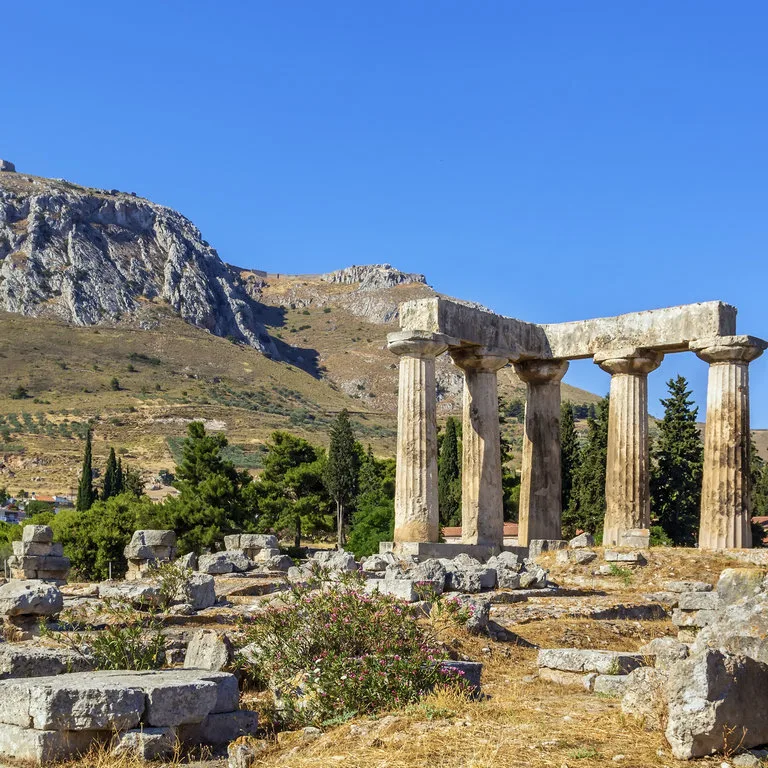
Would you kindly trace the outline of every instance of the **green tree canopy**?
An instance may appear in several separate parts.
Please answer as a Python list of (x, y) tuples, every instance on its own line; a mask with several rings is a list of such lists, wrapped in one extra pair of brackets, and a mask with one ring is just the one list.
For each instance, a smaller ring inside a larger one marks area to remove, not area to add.
[(659, 425), (658, 434), (651, 453), (651, 513), (675, 545), (682, 546), (694, 546), (697, 540), (700, 512), (703, 459), (703, 446), (696, 420), (698, 409), (694, 404), (686, 379), (679, 375), (667, 382), (669, 397), (661, 400), (665, 414)]
[(92, 433), (89, 427), (86, 434), (86, 442), (82, 467), (78, 488), (76, 504), (76, 509), (80, 511), (85, 511), (89, 509), (96, 499), (97, 495), (94, 489), (92, 479)]
[(293, 532), (295, 545), (300, 548), (302, 533), (315, 533), (332, 529), (333, 519), (330, 508), (330, 501), (323, 479), (325, 452), (303, 439), (279, 430), (272, 435), (264, 461), (264, 469), (255, 487), (257, 493), (259, 514), (257, 526), (260, 531)]
[(609, 398), (605, 397), (598, 403), (594, 417), (589, 416), (586, 441), (579, 453), (579, 464), (574, 476), (569, 506), (563, 513), (563, 535), (568, 538), (574, 536), (577, 530), (582, 530), (592, 533), (600, 541), (602, 534), (606, 506), (605, 493), (605, 485), (607, 457)]
[(566, 401), (561, 404), (560, 427), (562, 497), (562, 509), (567, 510), (570, 505), (575, 473), (579, 464), (580, 448), (575, 423), (573, 404)]
[(347, 509), (351, 504), (357, 492), (358, 473), (360, 465), (360, 458), (350, 421), (348, 412), (345, 408), (338, 415), (330, 430), (330, 443), (323, 476), (326, 488), (336, 505), (337, 541), (340, 549), (345, 545), (345, 524)]
[(120, 492), (118, 476), (118, 466), (115, 452), (113, 447), (111, 447), (105, 471), (101, 499), (106, 500)]
[(162, 515), (166, 525), (177, 532), (180, 552), (197, 551), (222, 541), (224, 535), (254, 526), (257, 506), (251, 477), (246, 471), (238, 471), (232, 462), (222, 458), (221, 449), (227, 446), (227, 439), (222, 433), (206, 434), (203, 422), (192, 422), (188, 427), (188, 435), (182, 446), (182, 460), (175, 470), (175, 486), (180, 492), (179, 496), (168, 498), (162, 506)]
[(362, 459), (359, 477), (359, 491), (355, 504), (355, 510), (352, 516), (352, 524), (347, 544), (349, 549), (358, 557), (367, 556), (378, 552), (380, 541), (392, 541), (394, 530), (394, 502), (396, 463), (394, 459), (376, 459), (370, 447)]
[(440, 449), (438, 461), (438, 488), (440, 521), (443, 526), (461, 525), (461, 464), (459, 440), (459, 424), (454, 417), (448, 417), (440, 443)]

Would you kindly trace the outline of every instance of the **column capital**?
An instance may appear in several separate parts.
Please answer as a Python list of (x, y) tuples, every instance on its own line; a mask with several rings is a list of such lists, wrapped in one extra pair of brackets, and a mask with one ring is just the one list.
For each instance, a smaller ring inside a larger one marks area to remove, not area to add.
[(435, 357), (443, 353), (448, 347), (450, 340), (443, 335), (416, 331), (399, 331), (388, 334), (387, 339), (389, 351), (399, 356), (405, 355), (422, 358), (429, 357)]
[(458, 347), (450, 350), (451, 357), (455, 365), (465, 371), (494, 373), (509, 363), (508, 356), (498, 351), (489, 349), (484, 347)]
[(546, 360), (529, 360), (516, 362), (512, 365), (516, 374), (524, 383), (538, 384), (553, 383), (561, 381), (569, 366), (568, 360), (550, 359)]
[(711, 364), (726, 362), (743, 362), (748, 363), (759, 357), (768, 346), (768, 342), (753, 336), (743, 335), (733, 335), (691, 341), (689, 347), (699, 358)]
[(612, 350), (603, 350), (594, 354), (594, 362), (603, 370), (613, 375), (619, 374), (646, 375), (656, 369), (662, 362), (664, 354), (656, 350), (641, 348), (625, 348)]

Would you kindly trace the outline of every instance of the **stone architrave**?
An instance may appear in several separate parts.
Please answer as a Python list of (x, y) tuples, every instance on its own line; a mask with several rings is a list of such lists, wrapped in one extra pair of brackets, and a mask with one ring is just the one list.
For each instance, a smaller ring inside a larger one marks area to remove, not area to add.
[(453, 361), (464, 373), (462, 444), (462, 544), (482, 544), (501, 547), (503, 543), (503, 501), (497, 380), (497, 371), (508, 363), (508, 357), (483, 348), (459, 348), (450, 350)]
[(765, 341), (749, 336), (727, 336), (691, 342), (690, 346), (699, 358), (709, 363), (708, 384), (699, 544), (701, 549), (748, 548), (752, 545), (749, 476), (750, 464), (749, 387), (748, 363), (761, 355), (767, 345)]
[(435, 357), (447, 349), (447, 344), (438, 336), (409, 332), (389, 334), (388, 339), (389, 350), (400, 357), (398, 404), (398, 432), (396, 456), (395, 525), (394, 542), (438, 542), (439, 535)]
[(594, 362), (611, 375), (606, 478), (606, 510), (602, 543), (607, 546), (621, 545), (623, 533), (631, 529), (650, 528), (650, 487), (647, 395), (647, 375), (659, 366), (663, 358), (662, 352), (646, 349), (622, 349), (595, 354)]
[(560, 441), (560, 383), (569, 365), (566, 360), (532, 360), (513, 364), (518, 377), (527, 384), (527, 394), (523, 443), (518, 542), (520, 546), (528, 546), (531, 539), (557, 540), (561, 538), (562, 492)]

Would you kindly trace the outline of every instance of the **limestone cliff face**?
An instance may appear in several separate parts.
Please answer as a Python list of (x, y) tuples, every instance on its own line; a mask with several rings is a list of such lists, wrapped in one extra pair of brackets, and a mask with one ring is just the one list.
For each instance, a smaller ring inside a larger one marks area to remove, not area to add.
[(329, 283), (358, 284), (361, 291), (374, 291), (393, 287), (397, 285), (412, 283), (421, 284), (426, 284), (426, 280), (424, 275), (412, 273), (405, 273), (388, 264), (353, 266), (321, 275), (322, 280)]
[(259, 305), (246, 291), (238, 275), (224, 263), (191, 222), (176, 211), (126, 193), (85, 188), (68, 182), (0, 172), (0, 309), (32, 316), (55, 316), (78, 326), (115, 322), (129, 315), (140, 316), (142, 305), (152, 301), (164, 301), (186, 321), (219, 336), (231, 336), (277, 358), (275, 343), (255, 316)]

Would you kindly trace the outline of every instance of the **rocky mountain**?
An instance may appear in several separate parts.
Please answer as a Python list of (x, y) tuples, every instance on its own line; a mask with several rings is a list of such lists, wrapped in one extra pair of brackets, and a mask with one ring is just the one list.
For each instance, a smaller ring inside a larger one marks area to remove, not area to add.
[(0, 174), (0, 309), (25, 315), (55, 317), (77, 326), (117, 322), (130, 315), (141, 324), (142, 310), (148, 302), (164, 302), (186, 321), (213, 334), (242, 341), (270, 356), (279, 357), (278, 348), (257, 316), (259, 308), (234, 271), (226, 265), (188, 219), (171, 209), (127, 193), (83, 187), (64, 180), (47, 179), (16, 173), (8, 162)]

